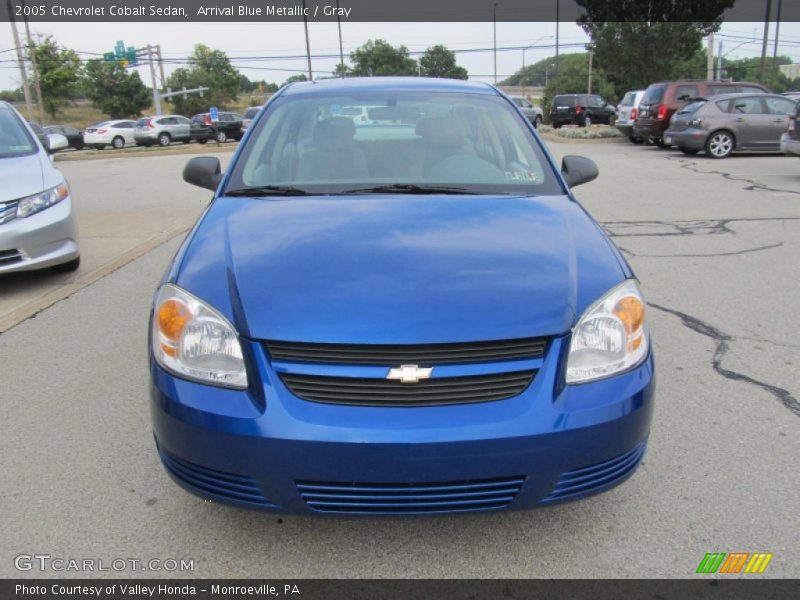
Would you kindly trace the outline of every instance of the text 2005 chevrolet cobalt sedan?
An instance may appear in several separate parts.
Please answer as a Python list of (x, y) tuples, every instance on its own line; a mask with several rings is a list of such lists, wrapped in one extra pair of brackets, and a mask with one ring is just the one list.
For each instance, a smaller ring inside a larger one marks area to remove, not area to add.
[(488, 85), (443, 80), (374, 78), (299, 84), (284, 87), (258, 115), (224, 175), (216, 158), (194, 157), (184, 169), (185, 180), (215, 190), (214, 200), (180, 249), (154, 298), (151, 331), (152, 412), (157, 449), (166, 469), (178, 484), (204, 497), (241, 506), (309, 514), (422, 514), (528, 508), (582, 497), (618, 485), (635, 471), (646, 448), (653, 402), (654, 368), (641, 291), (631, 269), (598, 225), (571, 196), (569, 187), (594, 179), (598, 171), (589, 159), (566, 156), (560, 170), (515, 104)]

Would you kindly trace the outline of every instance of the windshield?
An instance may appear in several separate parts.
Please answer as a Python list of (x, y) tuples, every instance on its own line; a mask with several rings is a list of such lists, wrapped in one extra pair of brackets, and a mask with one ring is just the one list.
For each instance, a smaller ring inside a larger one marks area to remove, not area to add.
[(562, 194), (563, 190), (530, 131), (509, 102), (501, 97), (487, 94), (428, 92), (352, 92), (345, 95), (323, 94), (293, 94), (277, 98), (252, 134), (233, 170), (226, 192), (269, 186), (291, 186), (295, 191), (332, 194), (388, 186), (420, 187), (462, 189), (470, 193), (502, 193), (527, 195)]
[(37, 149), (36, 145), (23, 123), (11, 109), (0, 107), (0, 159), (5, 158), (16, 157), (35, 153)]

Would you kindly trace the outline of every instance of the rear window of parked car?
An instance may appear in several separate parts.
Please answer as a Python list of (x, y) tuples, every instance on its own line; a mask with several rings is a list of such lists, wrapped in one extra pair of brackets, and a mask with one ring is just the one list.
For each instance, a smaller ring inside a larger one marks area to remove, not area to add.
[(624, 96), (620, 102), (620, 106), (631, 106), (634, 104), (635, 96), (635, 92), (627, 92)]
[(694, 98), (698, 96), (698, 89), (697, 85), (679, 85), (675, 87), (674, 98), (677, 101), (685, 101), (690, 98)]
[(784, 115), (791, 115), (795, 114), (797, 104), (790, 99), (778, 97), (765, 97), (764, 99), (771, 114)]
[(576, 102), (577, 96), (571, 95), (564, 95), (562, 96), (555, 96), (553, 100), (553, 106), (559, 106), (576, 107)]
[(659, 103), (663, 100), (665, 91), (668, 85), (664, 84), (656, 84), (648, 87), (642, 100), (642, 104), (652, 104)]
[(685, 106), (678, 111), (678, 114), (689, 114), (697, 112), (702, 106), (706, 104), (706, 100), (695, 100), (697, 101), (690, 102)]

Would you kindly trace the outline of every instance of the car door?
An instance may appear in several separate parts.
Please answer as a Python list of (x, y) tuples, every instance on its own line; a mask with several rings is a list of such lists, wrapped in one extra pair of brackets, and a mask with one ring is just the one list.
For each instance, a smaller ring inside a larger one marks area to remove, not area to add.
[(191, 130), (191, 122), (188, 118), (181, 116), (175, 116), (176, 124), (176, 134), (172, 137), (183, 140), (187, 140), (190, 138)]
[(123, 121), (114, 125), (113, 128), (117, 130), (117, 134), (122, 136), (126, 143), (126, 145), (135, 143), (134, 136), (134, 129), (135, 123), (132, 121)]
[(737, 149), (761, 150), (768, 146), (771, 133), (771, 122), (772, 116), (768, 114), (763, 98), (759, 96), (734, 97), (730, 102), (729, 115), (731, 128), (737, 140)]
[(797, 103), (790, 99), (784, 97), (770, 96), (765, 96), (764, 98), (770, 117), (769, 125), (770, 129), (769, 137), (765, 142), (765, 147), (771, 149), (778, 150), (780, 147), (780, 139), (782, 135), (788, 131), (790, 116), (795, 114), (797, 107)]

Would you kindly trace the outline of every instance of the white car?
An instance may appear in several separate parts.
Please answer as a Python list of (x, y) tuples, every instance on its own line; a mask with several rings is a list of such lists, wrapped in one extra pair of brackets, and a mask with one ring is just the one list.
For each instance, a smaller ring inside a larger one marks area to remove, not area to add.
[(631, 90), (626, 93), (616, 108), (616, 120), (614, 124), (618, 130), (629, 138), (632, 143), (642, 143), (644, 139), (633, 135), (633, 127), (637, 118), (640, 104), (645, 92), (644, 90)]
[(48, 154), (67, 147), (68, 142), (65, 136), (58, 134), (48, 134), (41, 143), (21, 116), (10, 104), (0, 101), (0, 214), (0, 273), (31, 270), (50, 267), (59, 271), (75, 271), (81, 263), (70, 189), (62, 173), (55, 168)]
[(110, 145), (117, 149), (123, 148), (127, 145), (135, 145), (134, 134), (135, 121), (130, 120), (110, 120), (93, 124), (86, 128), (84, 132), (84, 142), (85, 146), (91, 147), (102, 150), (105, 146)]

